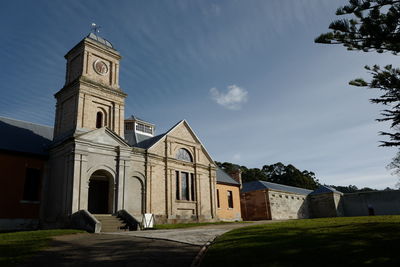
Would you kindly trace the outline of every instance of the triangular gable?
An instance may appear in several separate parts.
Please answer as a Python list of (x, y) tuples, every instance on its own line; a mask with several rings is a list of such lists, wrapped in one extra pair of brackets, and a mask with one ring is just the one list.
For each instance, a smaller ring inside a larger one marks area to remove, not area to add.
[(90, 141), (96, 143), (111, 145), (116, 146), (123, 146), (130, 147), (128, 143), (118, 135), (107, 127), (104, 127), (94, 130), (81, 134), (76, 135), (75, 138), (79, 140), (85, 140)]
[(177, 129), (181, 126), (184, 125), (187, 129), (193, 138), (193, 139), (195, 142), (200, 144), (203, 152), (206, 156), (210, 162), (214, 163), (214, 162), (205, 147), (195, 133), (188, 123), (187, 124), (186, 120), (182, 120), (175, 125), (169, 130), (156, 142), (147, 148), (150, 149), (155, 146), (160, 142), (165, 139), (166, 136), (170, 135)]

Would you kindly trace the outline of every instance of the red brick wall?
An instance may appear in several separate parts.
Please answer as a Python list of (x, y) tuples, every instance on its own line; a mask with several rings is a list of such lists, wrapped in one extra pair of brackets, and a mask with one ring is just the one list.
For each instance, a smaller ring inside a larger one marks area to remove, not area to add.
[(17, 154), (13, 154), (0, 151), (0, 218), (39, 218), (39, 213), (40, 203), (31, 203), (33, 202), (24, 203), (23, 198), (24, 185), (26, 172), (26, 168), (33, 168), (41, 170), (41, 183), (43, 183), (43, 176), (45, 160), (37, 157)]
[(270, 220), (271, 216), (268, 201), (268, 191), (262, 190), (254, 191), (241, 194), (241, 206), (242, 216), (243, 220)]

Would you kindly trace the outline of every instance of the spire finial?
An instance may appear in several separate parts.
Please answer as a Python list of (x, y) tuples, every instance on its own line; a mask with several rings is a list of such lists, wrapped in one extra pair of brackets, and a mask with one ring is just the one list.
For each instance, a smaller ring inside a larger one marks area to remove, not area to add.
[(99, 26), (95, 23), (92, 23), (91, 25), (91, 29), (93, 32), (95, 34), (99, 33), (101, 26)]

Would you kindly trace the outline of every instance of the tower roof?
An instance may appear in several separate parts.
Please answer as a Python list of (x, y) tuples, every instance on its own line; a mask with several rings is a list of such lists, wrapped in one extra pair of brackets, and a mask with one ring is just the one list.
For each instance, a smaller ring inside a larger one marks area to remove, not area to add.
[(140, 118), (136, 116), (132, 115), (130, 116), (124, 120), (127, 121), (139, 121), (150, 125), (155, 126), (154, 124)]
[(114, 49), (113, 45), (107, 40), (93, 33), (91, 33), (86, 37), (89, 38), (98, 42), (106, 46)]

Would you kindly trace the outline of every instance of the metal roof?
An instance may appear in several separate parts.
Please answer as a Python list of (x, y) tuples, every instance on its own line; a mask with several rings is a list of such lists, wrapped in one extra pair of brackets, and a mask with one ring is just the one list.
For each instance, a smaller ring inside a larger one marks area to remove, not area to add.
[(135, 133), (135, 131), (133, 130), (131, 131), (125, 131), (124, 136), (126, 142), (131, 146), (135, 146), (139, 143), (146, 141), (147, 139), (151, 139), (152, 137), (152, 136), (140, 134), (141, 133)]
[(145, 149), (147, 149), (149, 148), (157, 142), (168, 133), (164, 133), (159, 135), (158, 135), (137, 143), (132, 146)]
[(302, 188), (290, 186), (274, 183), (263, 181), (253, 181), (251, 182), (243, 183), (243, 186), (241, 190), (241, 193), (245, 193), (247, 192), (265, 189), (269, 189), (274, 190), (286, 192), (299, 194), (303, 195), (307, 195), (314, 191)]
[(235, 180), (231, 177), (223, 170), (221, 168), (217, 167), (216, 172), (216, 178), (217, 182), (236, 185), (240, 185), (240, 183)]
[(106, 46), (114, 49), (113, 45), (107, 40), (93, 33), (90, 33), (87, 37), (100, 43)]
[(140, 118), (136, 116), (132, 115), (125, 119), (126, 120), (131, 120), (143, 122), (147, 124), (149, 124), (153, 126), (154, 126), (154, 124)]
[(331, 187), (323, 185), (322, 185), (317, 189), (315, 190), (310, 194), (313, 195), (328, 193), (334, 193), (343, 194), (342, 192), (338, 191), (335, 189)]
[(31, 123), (31, 122), (22, 121), (4, 117), (0, 117), (0, 149), (11, 151), (28, 153), (42, 155), (47, 155), (46, 147), (52, 142), (53, 136), (53, 127)]

